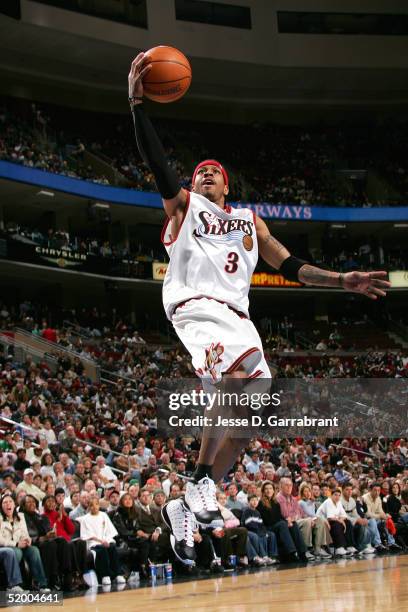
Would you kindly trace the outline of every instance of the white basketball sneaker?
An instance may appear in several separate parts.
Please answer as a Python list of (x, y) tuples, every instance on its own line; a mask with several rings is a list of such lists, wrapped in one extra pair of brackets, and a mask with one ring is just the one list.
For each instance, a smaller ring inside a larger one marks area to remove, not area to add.
[(196, 522), (192, 513), (181, 498), (177, 498), (168, 502), (162, 508), (161, 513), (164, 521), (171, 531), (170, 542), (175, 555), (184, 565), (194, 566), (196, 556), (194, 546), (193, 531), (198, 527)]
[(224, 521), (218, 506), (216, 496), (216, 487), (214, 481), (206, 475), (196, 483), (188, 482), (186, 486), (185, 500), (188, 506), (195, 516), (199, 524), (204, 528), (220, 528), (224, 527)]

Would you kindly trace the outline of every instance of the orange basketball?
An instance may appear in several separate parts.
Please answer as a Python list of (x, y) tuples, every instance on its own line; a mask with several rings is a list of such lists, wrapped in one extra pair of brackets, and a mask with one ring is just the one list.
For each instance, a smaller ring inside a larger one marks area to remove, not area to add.
[(187, 91), (191, 83), (192, 73), (190, 63), (184, 54), (177, 49), (169, 46), (158, 46), (151, 49), (146, 52), (152, 67), (143, 80), (144, 95), (151, 100), (162, 103), (174, 102), (182, 97)]

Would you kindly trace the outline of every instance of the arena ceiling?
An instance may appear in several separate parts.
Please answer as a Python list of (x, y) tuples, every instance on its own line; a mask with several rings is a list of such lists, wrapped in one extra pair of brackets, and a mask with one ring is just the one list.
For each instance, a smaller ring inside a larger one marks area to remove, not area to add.
[[(311, 105), (364, 105), (383, 106), (408, 104), (408, 70), (401, 68), (352, 68), (279, 67), (192, 57), (193, 83), (187, 97), (189, 101), (218, 102), (244, 106)], [(94, 96), (103, 92), (113, 97), (126, 93), (128, 71), (130, 62), (139, 49), (98, 40), (15, 21), (0, 15), (0, 92), (24, 96), (36, 83), (38, 88), (50, 86), (56, 90), (76, 92)]]

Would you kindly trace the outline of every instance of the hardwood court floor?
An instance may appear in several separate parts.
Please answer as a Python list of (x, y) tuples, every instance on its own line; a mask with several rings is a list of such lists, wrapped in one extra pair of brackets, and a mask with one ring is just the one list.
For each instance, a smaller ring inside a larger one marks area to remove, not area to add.
[[(169, 612), (186, 609), (196, 612), (266, 612), (270, 610), (286, 612), (408, 612), (408, 555), (402, 555), (364, 560), (343, 560), (327, 564), (311, 565), (282, 570), (267, 569), (254, 573), (239, 574), (184, 582), (112, 593), (86, 595), (64, 600), (64, 612), (130, 612), (137, 609), (146, 612)], [(57, 612), (58, 608), (46, 608), (52, 611)]]

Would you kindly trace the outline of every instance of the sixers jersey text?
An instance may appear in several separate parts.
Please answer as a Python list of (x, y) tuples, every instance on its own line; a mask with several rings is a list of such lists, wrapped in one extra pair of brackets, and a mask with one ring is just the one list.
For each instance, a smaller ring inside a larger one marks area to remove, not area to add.
[(258, 259), (258, 249), (254, 214), (248, 209), (235, 209), (228, 206), (223, 210), (202, 195), (191, 192), (188, 200), (186, 214), (177, 236), (171, 237), (169, 219), (163, 228), (162, 239), (170, 258), (163, 286), (163, 304), (169, 320), (177, 305), (189, 299), (200, 297), (212, 298), (223, 302), (248, 316), (248, 294), (252, 275)]

